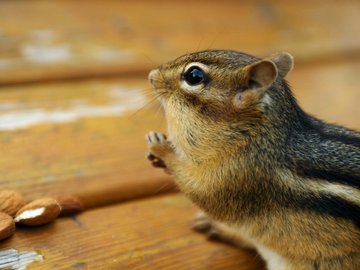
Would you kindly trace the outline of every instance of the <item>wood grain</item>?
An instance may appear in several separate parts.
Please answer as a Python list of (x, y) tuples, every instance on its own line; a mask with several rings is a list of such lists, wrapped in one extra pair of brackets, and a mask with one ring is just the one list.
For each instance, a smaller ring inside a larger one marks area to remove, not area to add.
[(20, 83), (100, 76), (123, 76), (145, 74), (150, 67), (170, 60), (182, 54), (202, 49), (215, 48), (240, 50), (264, 56), (275, 51), (287, 50), (294, 54), (299, 62), (331, 61), (335, 59), (350, 60), (360, 58), (359, 1), (345, 0), (339, 5), (337, 0), (323, 1), (236, 1), (226, 0), (219, 3), (215, 1), (167, 1), (150, 1), (89, 1), (85, 4), (80, 1), (2, 1), (0, 11), (0, 84)]
[(193, 215), (197, 210), (191, 203), (180, 195), (170, 195), (111, 206), (88, 211), (74, 218), (62, 218), (50, 225), (37, 228), (19, 228), (14, 236), (5, 242), (0, 243), (0, 249), (13, 248), (23, 251), (38, 251), (44, 258), (44, 262), (34, 262), (28, 269), (44, 270), (53, 269), (112, 269), (116, 270), (129, 269), (174, 269), (178, 270), (197, 269), (237, 269), (242, 270), (263, 269), (261, 261), (257, 255), (248, 251), (234, 248), (221, 243), (207, 241), (204, 235), (193, 232), (190, 228), (190, 221)]
[(23, 193), (28, 199), (55, 194), (74, 194), (81, 197), (86, 207), (97, 206), (139, 196), (156, 194), (173, 188), (172, 181), (160, 170), (154, 170), (145, 158), (146, 146), (144, 136), (151, 129), (164, 130), (164, 123), (158, 107), (144, 91), (148, 87), (146, 80), (118, 80), (96, 81), (91, 80), (78, 82), (10, 87), (0, 91), (0, 150), (3, 154), (0, 158), (0, 189), (16, 189)]

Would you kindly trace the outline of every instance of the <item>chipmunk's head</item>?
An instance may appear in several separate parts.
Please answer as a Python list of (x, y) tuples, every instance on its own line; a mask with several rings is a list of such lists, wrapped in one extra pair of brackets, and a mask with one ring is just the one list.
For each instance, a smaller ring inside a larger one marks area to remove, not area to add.
[(256, 121), (261, 121), (268, 106), (277, 106), (272, 103), (272, 91), (276, 91), (275, 82), (280, 82), (293, 67), (293, 57), (287, 53), (281, 53), (265, 59), (260, 59), (244, 53), (233, 51), (210, 50), (190, 54), (182, 56), (150, 72), (149, 79), (156, 91), (168, 117), (172, 114), (172, 121), (179, 120), (188, 123), (193, 119), (208, 126), (212, 124), (217, 125), (242, 125), (250, 127), (256, 125)]

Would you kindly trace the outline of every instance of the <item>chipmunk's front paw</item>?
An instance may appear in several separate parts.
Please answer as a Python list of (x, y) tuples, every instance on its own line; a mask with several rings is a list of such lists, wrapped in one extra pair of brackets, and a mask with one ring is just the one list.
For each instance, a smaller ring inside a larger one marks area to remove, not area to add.
[(145, 137), (147, 142), (149, 151), (147, 154), (147, 159), (151, 162), (154, 167), (157, 167), (164, 168), (167, 173), (169, 173), (169, 171), (166, 164), (164, 160), (167, 154), (171, 153), (172, 149), (164, 134), (155, 132), (149, 132)]
[(225, 224), (215, 221), (208, 217), (204, 212), (199, 212), (201, 213), (196, 214), (194, 218), (192, 227), (194, 230), (205, 234), (209, 240), (221, 241), (222, 242), (235, 246), (248, 249), (254, 249), (254, 247), (249, 243), (245, 241), (239, 235), (235, 235), (233, 230)]

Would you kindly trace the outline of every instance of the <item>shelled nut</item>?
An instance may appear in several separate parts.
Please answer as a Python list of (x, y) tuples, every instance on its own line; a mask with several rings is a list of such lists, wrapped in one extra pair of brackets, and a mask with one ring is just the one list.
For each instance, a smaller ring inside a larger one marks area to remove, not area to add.
[(56, 199), (52, 198), (42, 198), (33, 201), (21, 208), (16, 214), (15, 219), (14, 219), (16, 223), (25, 225), (34, 226), (46, 224), (56, 219), (59, 215), (61, 209)]
[(15, 230), (15, 225), (14, 221), (12, 217), (6, 213), (2, 212), (0, 212), (0, 240), (6, 239), (7, 238), (14, 234)]
[(8, 214), (9, 215), (14, 217), (18, 210), (25, 205), (25, 201), (21, 194), (15, 191), (9, 190), (1, 190), (0, 193), (0, 212), (4, 212)]

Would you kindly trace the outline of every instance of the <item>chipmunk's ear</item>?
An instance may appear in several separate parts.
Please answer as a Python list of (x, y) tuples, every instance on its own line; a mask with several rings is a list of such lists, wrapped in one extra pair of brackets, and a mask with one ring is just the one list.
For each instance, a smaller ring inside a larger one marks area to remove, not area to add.
[(294, 65), (294, 59), (292, 55), (286, 52), (282, 52), (272, 55), (269, 59), (273, 62), (274, 62), (278, 70), (278, 73), (283, 77), (284, 77), (293, 69)]
[[(242, 108), (254, 103), (261, 97), (263, 92), (270, 87), (277, 77), (278, 73), (276, 65), (270, 60), (264, 59), (248, 65), (244, 67), (241, 71), (242, 80), (244, 80), (241, 89), (236, 94), (233, 99), (233, 103), (236, 109)], [(254, 91), (246, 91), (248, 90), (256, 90)]]
[(245, 88), (248, 89), (263, 89), (267, 88), (273, 83), (277, 76), (277, 69), (275, 65), (272, 61), (268, 60), (262, 60), (258, 62), (256, 62), (245, 67), (244, 70), (246, 74), (246, 83)]

